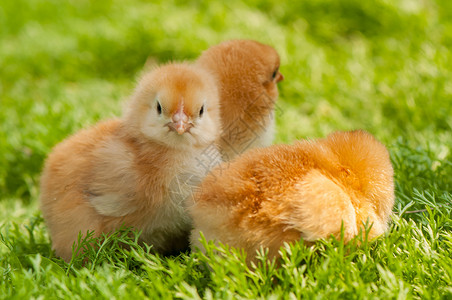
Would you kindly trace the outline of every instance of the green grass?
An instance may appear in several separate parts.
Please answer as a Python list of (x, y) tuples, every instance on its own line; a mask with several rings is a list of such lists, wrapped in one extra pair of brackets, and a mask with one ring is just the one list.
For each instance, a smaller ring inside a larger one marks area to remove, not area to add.
[[(98, 1), (6, 0), (0, 7), (0, 298), (17, 299), (40, 298), (96, 299), (161, 298), (247, 298), (296, 299), (301, 298), (356, 298), (407, 299), (452, 298), (452, 2), (439, 0), (368, 0), (322, 0), (291, 2), (255, 0), (249, 4), (233, 0), (229, 4), (175, 1), (145, 2), (137, 1)], [(244, 263), (244, 253), (226, 246), (206, 254), (188, 253), (175, 257), (160, 257), (140, 246), (124, 230), (104, 240), (100, 251), (91, 250), (68, 265), (56, 258), (50, 248), (50, 239), (38, 209), (39, 177), (44, 159), (54, 145), (69, 135), (102, 119), (118, 115), (146, 61), (192, 60), (210, 45), (232, 38), (252, 38), (273, 45), (281, 55), (281, 71), (287, 79), (281, 83), (278, 106), (276, 143), (291, 142), (296, 139), (322, 137), (335, 130), (366, 129), (388, 146), (395, 171), (396, 193), (393, 222), (387, 234), (371, 243), (345, 245), (336, 241), (320, 241), (312, 249), (299, 244), (286, 247), (280, 269), (268, 261), (262, 251), (257, 268), (247, 268)], [(131, 245), (128, 250), (118, 247), (119, 242)]]

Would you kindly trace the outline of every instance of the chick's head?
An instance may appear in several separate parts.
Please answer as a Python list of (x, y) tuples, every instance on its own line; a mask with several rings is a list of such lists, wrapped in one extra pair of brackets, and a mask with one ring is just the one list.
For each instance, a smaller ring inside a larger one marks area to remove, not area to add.
[[(221, 83), (221, 98), (228, 102), (233, 102), (225, 104), (229, 107), (232, 106), (242, 110), (248, 106), (253, 106), (268, 105), (271, 110), (278, 96), (278, 91), (277, 84), (284, 79), (283, 75), (279, 72), (280, 60), (279, 55), (273, 47), (251, 40), (230, 40), (209, 48), (199, 58), (197, 63), (213, 71)], [(265, 103), (258, 103), (261, 99)]]
[(146, 138), (173, 148), (204, 147), (218, 139), (220, 128), (218, 93), (215, 81), (207, 71), (185, 63), (177, 64), (173, 63), (159, 67), (144, 75), (138, 85), (130, 103), (125, 119), (127, 124), (130, 124), (133, 129)]

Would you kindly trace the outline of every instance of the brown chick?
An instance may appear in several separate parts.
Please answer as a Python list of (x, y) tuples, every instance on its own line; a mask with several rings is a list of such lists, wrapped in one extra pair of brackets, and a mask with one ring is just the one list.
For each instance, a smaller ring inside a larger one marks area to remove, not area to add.
[(131, 98), (130, 104), (122, 119), (106, 121), (86, 130), (81, 131), (56, 146), (46, 161), (41, 180), (41, 207), (44, 218), (49, 228), (53, 246), (57, 255), (68, 261), (72, 255), (71, 247), (80, 233), (84, 234), (94, 229), (95, 236), (113, 231), (123, 225), (132, 227), (142, 231), (141, 240), (153, 245), (154, 249), (162, 253), (176, 251), (188, 246), (188, 235), (191, 228), (191, 221), (185, 209), (192, 203), (192, 189), (213, 165), (221, 163), (221, 156), (214, 143), (219, 137), (220, 125), (217, 88), (212, 76), (198, 67), (183, 63), (163, 65), (143, 76)]
[(342, 223), (344, 230), (344, 242), (348, 241), (358, 234), (366, 222), (371, 226), (368, 238), (371, 239), (385, 232), (394, 201), (393, 169), (386, 148), (371, 135), (363, 131), (337, 132), (317, 141), (300, 141), (293, 145), (277, 145), (261, 149), (254, 149), (233, 160), (229, 165), (223, 164), (213, 170), (204, 180), (195, 196), (195, 204), (190, 210), (195, 225), (191, 237), (191, 245), (202, 249), (199, 239), (201, 230), (207, 240), (212, 240), (243, 249), (248, 253), (248, 261), (253, 260), (255, 251), (261, 247), (269, 248), (269, 257), (278, 257), (278, 251), (284, 242), (293, 242), (302, 239), (307, 243), (332, 236), (340, 240)]
[(202, 53), (196, 63), (213, 72), (216, 76), (219, 83), (221, 116), (223, 130), (221, 135), (220, 148), (225, 161), (229, 160), (249, 149), (257, 147), (263, 147), (271, 145), (274, 135), (275, 120), (274, 116), (275, 102), (278, 96), (277, 83), (285, 78), (279, 71), (280, 59), (278, 54), (274, 48), (251, 40), (231, 40), (212, 47)]

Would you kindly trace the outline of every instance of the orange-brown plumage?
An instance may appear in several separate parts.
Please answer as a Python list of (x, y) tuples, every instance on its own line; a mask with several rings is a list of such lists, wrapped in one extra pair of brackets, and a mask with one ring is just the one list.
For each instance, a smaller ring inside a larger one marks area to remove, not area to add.
[[(215, 82), (210, 75), (197, 67), (184, 63), (161, 66), (142, 77), (131, 99), (130, 104), (122, 118), (103, 122), (93, 127), (79, 132), (56, 146), (46, 161), (41, 180), (41, 208), (52, 239), (52, 245), (58, 255), (68, 261), (72, 254), (71, 248), (79, 233), (86, 234), (87, 230), (94, 230), (96, 236), (113, 231), (123, 225), (130, 226), (142, 231), (141, 239), (163, 253), (178, 250), (186, 246), (187, 234), (191, 227), (191, 221), (185, 210), (192, 202), (191, 193), (193, 188), (212, 166), (219, 162), (220, 155), (214, 143), (218, 139), (221, 123), (219, 119), (218, 94)], [(204, 156), (206, 149), (216, 155)]]
[(194, 224), (191, 239), (192, 246), (200, 246), (198, 232), (202, 231), (207, 240), (214, 240), (233, 246), (246, 249), (249, 260), (253, 258), (256, 250), (262, 246), (268, 248), (270, 257), (278, 256), (278, 251), (284, 242), (292, 242), (303, 238), (307, 243), (334, 235), (338, 240), (341, 236), (341, 227), (343, 223), (345, 243), (356, 236), (366, 222), (372, 225), (369, 235), (370, 239), (382, 234), (386, 230), (394, 199), (393, 169), (386, 148), (371, 135), (363, 131), (352, 132), (337, 132), (316, 141), (301, 141), (291, 145), (277, 145), (266, 148), (252, 150), (235, 159), (216, 168), (205, 179), (195, 197), (195, 205), (190, 209)]
[(205, 51), (198, 59), (197, 63), (215, 74), (219, 83), (221, 115), (223, 128), (220, 145), (224, 160), (229, 160), (251, 148), (268, 146), (272, 143), (274, 132), (274, 109), (278, 94), (277, 83), (284, 78), (279, 71), (280, 58), (278, 54), (274, 48), (251, 40), (231, 40), (212, 47)]

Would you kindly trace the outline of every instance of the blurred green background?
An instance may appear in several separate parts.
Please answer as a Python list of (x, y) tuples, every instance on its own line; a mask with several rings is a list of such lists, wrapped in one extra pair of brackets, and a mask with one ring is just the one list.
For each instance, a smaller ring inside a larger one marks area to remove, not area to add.
[(452, 105), (452, 2), (419, 0), (349, 0), (345, 1), (321, 0), (291, 2), (258, 0), (247, 2), (232, 0), (227, 3), (192, 1), (98, 1), (6, 0), (0, 6), (0, 199), (21, 199), (26, 203), (37, 200), (39, 176), (44, 159), (54, 145), (69, 135), (100, 120), (118, 115), (146, 61), (193, 60), (205, 49), (224, 40), (236, 38), (255, 39), (274, 46), (281, 55), (281, 70), (286, 79), (280, 85), (277, 120), (278, 128), (276, 142), (291, 142), (296, 139), (322, 137), (335, 130), (365, 129), (374, 134), (390, 148), (398, 181), (405, 183), (397, 188), (399, 193), (410, 195), (413, 188), (424, 189), (433, 185), (441, 191), (451, 190)]
[[(56, 298), (60, 299), (201, 298), (322, 299), (408, 299), (451, 298), (452, 267), (452, 0), (319, 0), (283, 1), (253, 0), (246, 2), (231, 0), (227, 2), (110, 0), (102, 1), (72, 0), (1, 0), (0, 5), (0, 299)], [(64, 263), (52, 254), (49, 235), (38, 208), (39, 177), (44, 160), (54, 145), (79, 129), (88, 127), (100, 120), (119, 115), (146, 63), (193, 60), (205, 49), (224, 40), (237, 38), (254, 39), (274, 46), (281, 55), (281, 71), (286, 79), (280, 83), (280, 98), (277, 104), (277, 143), (290, 143), (297, 139), (322, 137), (336, 130), (366, 129), (388, 146), (395, 172), (396, 194), (393, 221), (386, 235), (359, 248), (332, 241), (320, 241), (311, 249), (298, 242), (289, 249), (280, 269), (264, 264), (256, 269), (247, 269), (237, 252), (220, 251), (225, 257), (192, 252), (177, 257), (163, 258), (147, 253), (137, 245), (116, 236), (100, 251), (90, 247), (92, 255), (74, 265)], [(123, 243), (131, 246), (129, 252), (120, 247)], [(419, 209), (424, 211), (411, 213), (405, 211)]]

